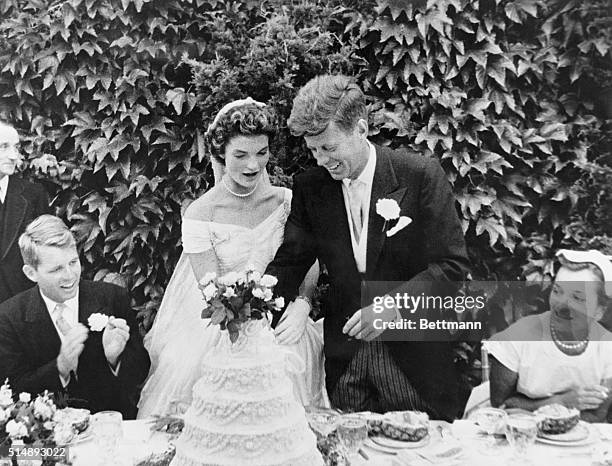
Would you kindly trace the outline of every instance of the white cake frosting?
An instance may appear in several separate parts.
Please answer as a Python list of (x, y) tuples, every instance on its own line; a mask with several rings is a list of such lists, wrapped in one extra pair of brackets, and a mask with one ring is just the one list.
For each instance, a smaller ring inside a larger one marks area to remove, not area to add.
[(203, 369), (203, 375), (193, 387), (193, 401), (185, 416), (185, 427), (176, 444), (176, 454), (172, 466), (247, 466), (323, 466), (323, 461), (316, 447), (316, 438), (309, 429), (304, 410), (294, 396), (291, 382), (286, 373), (291, 364), (286, 350), (276, 344), (271, 330), (265, 321), (252, 321), (247, 324), (246, 330), (235, 344), (231, 344), (228, 338), (208, 354)]

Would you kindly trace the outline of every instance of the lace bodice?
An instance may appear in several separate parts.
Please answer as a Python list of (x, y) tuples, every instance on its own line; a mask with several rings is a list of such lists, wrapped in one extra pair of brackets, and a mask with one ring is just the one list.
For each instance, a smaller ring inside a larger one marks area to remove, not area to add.
[(283, 240), (284, 228), (290, 210), (291, 198), (291, 191), (284, 188), (284, 200), (271, 214), (254, 228), (231, 224), (187, 219), (183, 220), (183, 247), (185, 252), (192, 253), (204, 252), (210, 249), (214, 250), (217, 260), (217, 274), (223, 275), (231, 271), (241, 270), (251, 263), (256, 270), (263, 273), (267, 265), (271, 262)]

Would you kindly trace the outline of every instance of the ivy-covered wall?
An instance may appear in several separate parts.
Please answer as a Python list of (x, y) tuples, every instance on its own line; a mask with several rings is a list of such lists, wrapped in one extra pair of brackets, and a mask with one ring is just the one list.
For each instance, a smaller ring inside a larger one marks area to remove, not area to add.
[[(200, 135), (220, 107), (229, 100), (248, 95), (271, 103), (287, 118), (296, 90), (315, 74), (341, 72), (356, 76), (370, 97), (372, 138), (383, 144), (408, 147), (428, 157), (438, 157), (453, 184), (477, 279), (536, 278), (549, 271), (551, 252), (561, 246), (599, 247), (612, 255), (612, 180), (610, 84), (610, 13), (606, 0), (569, 1), (537, 0), (346, 1), (122, 0), (5, 0), (0, 5), (0, 117), (14, 122), (23, 136), (26, 174), (47, 183), (57, 210), (83, 239), (83, 258), (86, 276), (122, 281), (130, 287), (147, 326), (180, 253), (180, 215), (183, 204), (208, 189), (212, 178)], [(284, 127), (274, 149), (273, 176), (276, 183), (290, 184), (290, 176), (313, 163), (300, 139), (292, 138)]]

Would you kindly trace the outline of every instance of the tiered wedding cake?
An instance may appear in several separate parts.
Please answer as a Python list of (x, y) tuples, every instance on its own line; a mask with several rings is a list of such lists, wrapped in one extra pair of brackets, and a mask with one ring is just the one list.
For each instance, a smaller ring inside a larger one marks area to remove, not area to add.
[(233, 346), (228, 339), (209, 353), (204, 364), (203, 375), (194, 386), (192, 404), (185, 415), (185, 427), (176, 444), (176, 455), (172, 466), (243, 465), (255, 466), (260, 465), (320, 466), (324, 464), (316, 445), (315, 435), (309, 429), (304, 409), (295, 399), (291, 382), (286, 373), (288, 361), (287, 352), (275, 343), (273, 335), (265, 320), (247, 322), (246, 331)]

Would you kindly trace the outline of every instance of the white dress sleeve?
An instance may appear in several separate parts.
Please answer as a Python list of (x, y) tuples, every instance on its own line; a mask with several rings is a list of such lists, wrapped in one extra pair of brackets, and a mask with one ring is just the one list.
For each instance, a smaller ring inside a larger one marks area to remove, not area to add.
[(212, 244), (210, 230), (210, 222), (192, 219), (183, 219), (182, 226), (182, 235), (183, 251), (186, 253), (202, 253), (207, 251), (212, 248)]
[(521, 345), (523, 342), (519, 341), (497, 340), (491, 340), (484, 342), (485, 347), (490, 355), (496, 359), (507, 368), (512, 371), (518, 373), (519, 371), (521, 360)]

